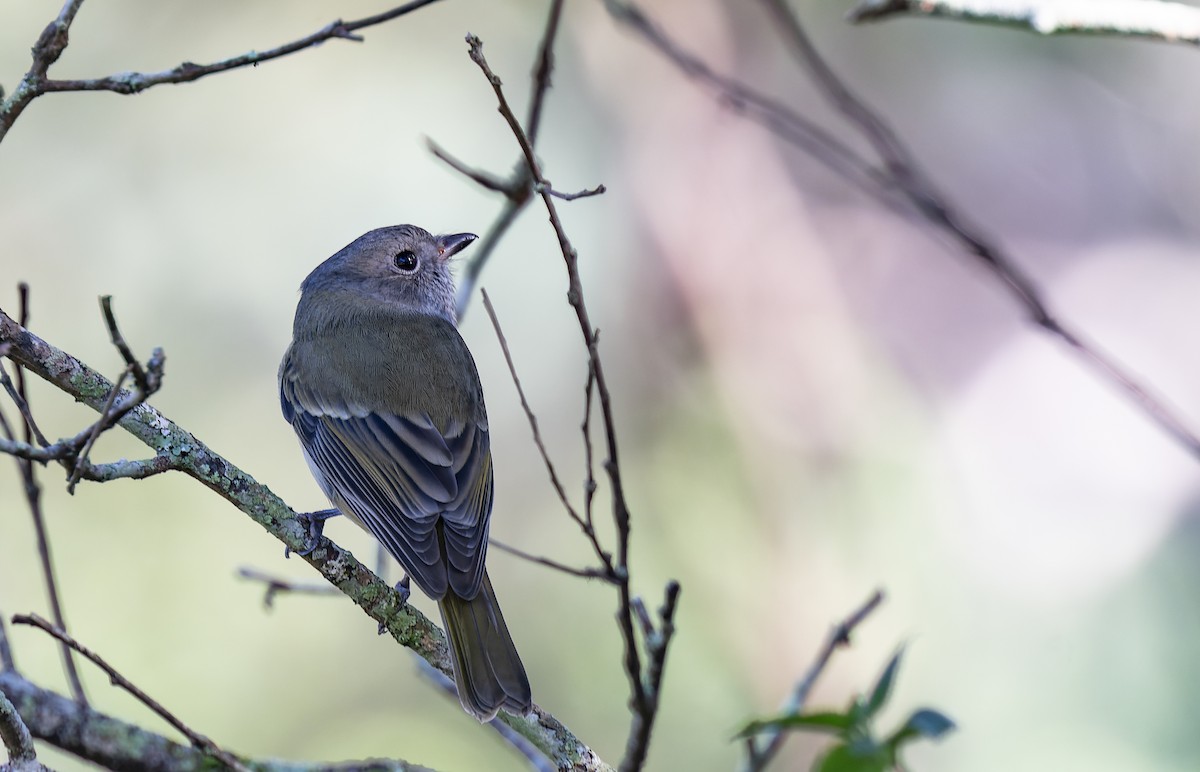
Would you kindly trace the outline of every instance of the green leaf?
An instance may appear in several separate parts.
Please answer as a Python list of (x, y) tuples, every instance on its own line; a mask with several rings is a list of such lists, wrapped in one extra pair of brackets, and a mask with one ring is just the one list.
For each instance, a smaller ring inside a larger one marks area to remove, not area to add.
[(865, 705), (865, 712), (866, 718), (874, 717), (885, 704), (890, 696), (897, 674), (900, 661), (905, 648), (901, 646), (896, 651), (881, 675)]
[(872, 745), (869, 749), (859, 746), (836, 745), (814, 765), (814, 772), (886, 772), (891, 764), (891, 754), (887, 749)]
[(937, 739), (956, 728), (954, 722), (942, 713), (933, 709), (923, 708), (914, 712), (900, 729), (895, 732), (888, 741), (889, 745), (896, 749), (901, 744), (917, 738)]
[(786, 730), (793, 729), (807, 729), (841, 734), (852, 726), (851, 718), (844, 714), (833, 712), (814, 712), (802, 714), (786, 714), (766, 719), (755, 720), (747, 724), (736, 736), (740, 738), (747, 737), (772, 729)]

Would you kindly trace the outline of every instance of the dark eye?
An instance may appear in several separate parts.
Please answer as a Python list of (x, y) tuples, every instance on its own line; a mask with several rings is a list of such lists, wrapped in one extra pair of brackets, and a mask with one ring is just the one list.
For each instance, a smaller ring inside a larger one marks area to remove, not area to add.
[(391, 258), (391, 262), (395, 264), (397, 268), (403, 271), (407, 274), (412, 274), (418, 264), (418, 262), (412, 250), (404, 250), (401, 252), (396, 252), (396, 257)]
[(418, 259), (412, 250), (403, 250), (395, 255), (393, 259), (395, 267), (401, 271), (406, 273), (410, 273), (416, 270), (418, 266)]

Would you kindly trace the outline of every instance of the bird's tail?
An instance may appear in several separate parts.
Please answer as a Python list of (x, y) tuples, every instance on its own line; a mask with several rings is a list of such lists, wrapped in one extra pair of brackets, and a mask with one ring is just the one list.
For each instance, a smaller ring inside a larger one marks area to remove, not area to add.
[(491, 720), (500, 709), (515, 715), (523, 715), (531, 711), (532, 703), (529, 681), (506, 626), (488, 576), (485, 572), (479, 593), (471, 600), (459, 597), (450, 589), (439, 602), (454, 662), (454, 675), (461, 703), (466, 711), (484, 722)]

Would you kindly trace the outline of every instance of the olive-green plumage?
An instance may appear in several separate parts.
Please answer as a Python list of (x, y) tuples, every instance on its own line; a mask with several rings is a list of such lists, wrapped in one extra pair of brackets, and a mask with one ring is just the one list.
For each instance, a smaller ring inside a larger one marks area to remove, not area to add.
[(371, 231), (319, 265), (303, 283), (290, 346), (279, 371), (282, 413), (296, 431), (315, 477), (336, 508), (377, 537), (423, 591), (438, 601), (450, 642), (460, 699), (465, 709), (481, 720), (489, 720), (501, 709), (521, 715), (532, 707), (528, 680), (505, 624), (484, 566), (493, 487), (486, 411), (475, 362), (455, 326), (449, 258), (475, 239), (470, 233), (436, 237), (411, 225)]

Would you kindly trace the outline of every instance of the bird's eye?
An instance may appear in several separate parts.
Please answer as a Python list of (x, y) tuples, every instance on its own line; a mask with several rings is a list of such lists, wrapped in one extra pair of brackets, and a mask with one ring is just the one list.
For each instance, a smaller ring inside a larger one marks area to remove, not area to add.
[(418, 266), (418, 259), (414, 252), (410, 250), (404, 250), (397, 253), (393, 259), (395, 267), (401, 271), (406, 273), (410, 273), (416, 270)]

